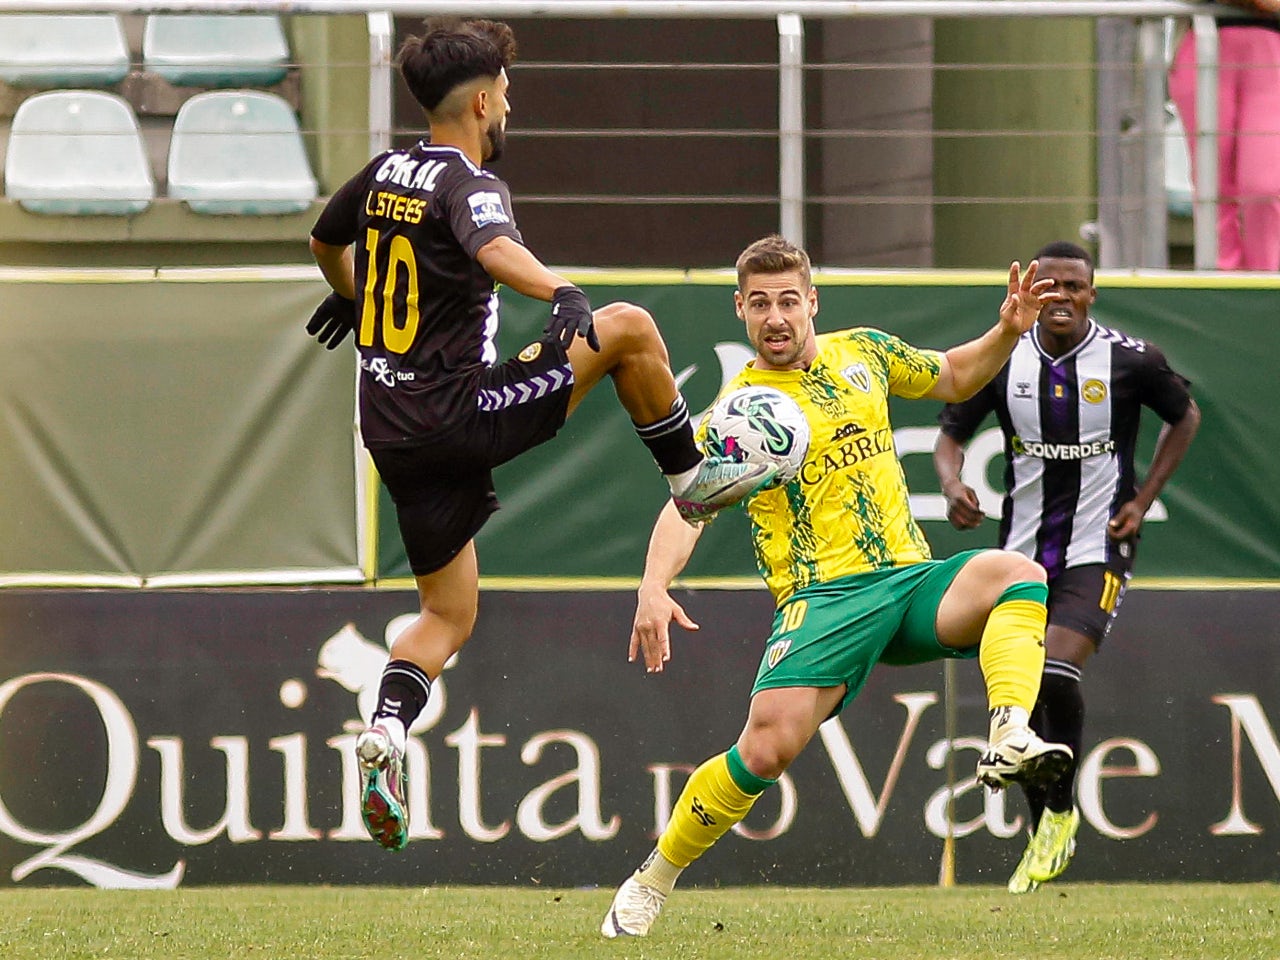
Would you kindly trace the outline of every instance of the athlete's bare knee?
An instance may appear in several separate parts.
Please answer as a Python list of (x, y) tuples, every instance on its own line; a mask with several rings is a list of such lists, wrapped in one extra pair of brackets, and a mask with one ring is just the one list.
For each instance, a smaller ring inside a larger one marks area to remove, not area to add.
[(602, 346), (621, 356), (649, 353), (659, 353), (665, 358), (666, 350), (653, 316), (642, 307), (629, 302), (617, 301), (604, 306), (595, 312), (595, 322)]
[(981, 555), (984, 562), (989, 565), (987, 575), (1003, 588), (1018, 583), (1036, 582), (1043, 583), (1047, 581), (1047, 574), (1042, 565), (1018, 552), (1003, 550), (988, 550)]
[(748, 771), (761, 778), (775, 780), (781, 775), (795, 758), (802, 744), (777, 725), (766, 722), (750, 723), (738, 740), (738, 753)]

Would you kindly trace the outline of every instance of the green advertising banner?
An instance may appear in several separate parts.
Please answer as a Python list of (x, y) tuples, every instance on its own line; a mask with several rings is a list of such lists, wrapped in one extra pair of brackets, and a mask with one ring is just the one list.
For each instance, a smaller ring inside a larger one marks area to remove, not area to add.
[[(1098, 276), (1097, 321), (1158, 344), (1189, 380), (1204, 416), (1202, 428), (1183, 465), (1147, 518), (1137, 571), (1140, 582), (1168, 579), (1280, 580), (1280, 508), (1271, 494), (1280, 484), (1280, 425), (1272, 415), (1280, 408), (1280, 391), (1272, 359), (1280, 350), (1280, 279)], [(513, 578), (567, 579), (583, 586), (638, 578), (653, 520), (667, 497), (665, 485), (609, 387), (603, 384), (580, 406), (558, 437), (495, 474), (502, 506), (477, 539), (482, 574), (495, 586)], [(863, 325), (882, 328), (921, 346), (945, 348), (980, 334), (994, 321), (1003, 293), (1003, 273), (818, 274), (820, 331)], [(733, 275), (727, 273), (577, 275), (595, 305), (626, 299), (650, 309), (661, 328), (691, 411), (706, 409), (724, 381), (751, 356), (732, 308)], [(975, 532), (959, 533), (948, 525), (931, 460), (939, 403), (926, 401), (894, 401), (895, 437), (913, 495), (913, 505), (937, 556), (995, 543), (996, 519)], [(736, 509), (718, 518), (704, 534), (687, 572), (690, 583), (756, 584), (744, 515)], [(968, 470), (989, 514), (998, 516), (1003, 459), (994, 417), (970, 447)], [(538, 335), (546, 320), (547, 305), (507, 293), (503, 301), (502, 356), (509, 356)], [(380, 502), (378, 569), (380, 579), (409, 576), (390, 503), (383, 493)], [(1148, 412), (1139, 449), (1140, 470), (1148, 464), (1161, 421)]]
[[(186, 270), (0, 270), (0, 585), (57, 584), (142, 586), (371, 580), (396, 584), (409, 575), (392, 510), (353, 440), (355, 362), (351, 350), (320, 350), (301, 328), (326, 289), (317, 272), (302, 267)], [(1280, 581), (1280, 508), (1269, 494), (1280, 486), (1279, 389), (1272, 359), (1280, 345), (1280, 278), (1099, 276), (1098, 320), (1156, 342), (1191, 381), (1204, 424), (1184, 464), (1148, 518), (1138, 566), (1139, 579)], [(652, 522), (666, 499), (666, 486), (608, 385), (601, 385), (577, 410), (558, 437), (496, 472), (502, 507), (477, 538), (487, 586), (592, 587), (630, 585), (639, 575)], [(576, 274), (597, 306), (620, 298), (640, 303), (656, 316), (691, 411), (701, 412), (751, 354), (733, 310), (731, 273), (636, 272)], [(923, 346), (947, 348), (987, 329), (1004, 294), (1001, 273), (818, 273), (820, 330), (870, 324)], [(894, 406), (895, 439), (924, 528), (938, 556), (994, 542), (996, 523), (964, 535), (947, 526), (930, 458), (939, 404), (915, 400)], [(758, 586), (743, 513), (737, 509), (720, 516), (705, 533), (687, 573), (689, 584)], [(1001, 444), (993, 421), (970, 447), (969, 477), (990, 513), (998, 513)], [(540, 335), (547, 305), (507, 294), (499, 347), (509, 356)], [(1150, 416), (1140, 447), (1142, 466), (1150, 455), (1159, 422)]]
[(326, 288), (313, 270), (256, 268), (235, 270), (0, 270), (0, 585), (71, 584), (86, 586), (200, 585), (364, 580), (357, 556), (356, 472), (353, 465), (354, 359), (317, 349), (301, 328)]

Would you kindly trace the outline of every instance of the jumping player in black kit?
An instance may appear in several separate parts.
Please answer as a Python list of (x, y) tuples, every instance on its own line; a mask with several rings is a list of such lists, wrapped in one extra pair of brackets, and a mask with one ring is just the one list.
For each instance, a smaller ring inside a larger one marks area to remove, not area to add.
[[(1011, 893), (1028, 893), (1064, 872), (1073, 854), (1080, 817), (1074, 801), (1074, 781), (1082, 747), (1084, 707), (1080, 684), (1084, 664), (1098, 649), (1117, 613), (1131, 571), (1140, 528), (1148, 509), (1178, 466), (1198, 429), (1200, 414), (1184, 379), (1170, 368), (1163, 354), (1154, 345), (1097, 324), (1088, 313), (1096, 298), (1091, 257), (1076, 244), (1055, 241), (1037, 252), (1040, 279), (1053, 279), (1057, 298), (1042, 308), (1036, 326), (1021, 338), (1009, 361), (991, 383), (968, 401), (947, 405), (938, 418), (942, 429), (933, 455), (952, 525), (962, 530), (976, 528), (984, 518), (975, 491), (960, 479), (965, 447), (989, 413), (995, 413), (1004, 436), (1006, 467), (999, 545), (1039, 561), (1047, 570), (1049, 591), (1045, 670), (1031, 724), (1040, 737), (1069, 745), (1075, 757), (1065, 774), (1045, 787), (1024, 787), (1031, 810), (1031, 839), (1007, 887)], [(1133, 460), (1142, 406), (1148, 406), (1165, 422), (1146, 479), (1138, 485)]]
[[(353, 330), (361, 369), (359, 396), (361, 435), (396, 506), (398, 522), (420, 598), (421, 614), (394, 642), (370, 725), (357, 739), (356, 750), (363, 772), (362, 815), (371, 836), (387, 849), (402, 850), (409, 835), (404, 756), (406, 731), (428, 701), (431, 683), (471, 634), (478, 606), (478, 570), (473, 538), (498, 505), (490, 470), (554, 436), (584, 395), (607, 375), (670, 486), (675, 505), (685, 519), (697, 523), (770, 481), (777, 468), (705, 459), (694, 443), (686, 405), (677, 390), (664, 343), (651, 316), (638, 306), (615, 302), (593, 313), (584, 292), (544, 266), (522, 243), (506, 184), (482, 166), (502, 155), (509, 106), (507, 69), (515, 58), (515, 39), (508, 25), (484, 20), (428, 22), (426, 34), (406, 40), (398, 56), (400, 73), (427, 116), (431, 139), (380, 154), (333, 195), (312, 231), (311, 250), (334, 291), (318, 308), (306, 329), (332, 350)], [(495, 347), (499, 316), (496, 282), (553, 305), (545, 335), (500, 364)]]

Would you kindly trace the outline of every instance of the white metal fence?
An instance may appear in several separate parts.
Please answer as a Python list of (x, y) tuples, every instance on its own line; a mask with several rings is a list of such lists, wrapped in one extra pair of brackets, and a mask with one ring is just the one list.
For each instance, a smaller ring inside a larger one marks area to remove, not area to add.
[[(1143, 181), (1141, 248), (1137, 263), (1119, 263), (1108, 251), (1118, 233), (1118, 204), (1099, 204), (1098, 237), (1104, 266), (1167, 267), (1168, 246), (1164, 140), (1165, 92), (1165, 17), (1187, 18), (1193, 23), (1198, 57), (1196, 185), (1194, 207), (1196, 269), (1213, 269), (1217, 259), (1217, 42), (1215, 15), (1230, 9), (1184, 0), (794, 0), (785, 3), (768, 0), (499, 0), (478, 4), (473, 0), (107, 0), (0, 0), (0, 13), (201, 13), (366, 14), (370, 40), (369, 146), (376, 151), (389, 143), (392, 131), (392, 36), (394, 15), (481, 14), (488, 17), (769, 19), (775, 21), (778, 34), (778, 221), (781, 232), (798, 242), (805, 242), (806, 156), (805, 100), (804, 22), (811, 19), (862, 18), (1122, 18), (1138, 20), (1142, 77)], [(1112, 178), (1099, 157), (1099, 195)]]

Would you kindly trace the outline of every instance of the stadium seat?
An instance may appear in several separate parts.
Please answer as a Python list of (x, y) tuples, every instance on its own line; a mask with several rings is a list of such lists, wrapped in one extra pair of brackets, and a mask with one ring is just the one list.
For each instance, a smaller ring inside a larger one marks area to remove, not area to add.
[(117, 16), (107, 15), (5, 15), (0, 18), (0, 80), (17, 87), (103, 87), (119, 83), (129, 71), (129, 55), (123, 30)]
[(318, 195), (318, 186), (309, 166), (295, 114), (286, 102), (273, 94), (248, 91), (220, 91), (195, 95), (182, 106), (175, 120), (168, 158), (169, 196), (184, 200), (194, 212), (209, 214), (283, 214), (304, 211)]
[(5, 165), (6, 194), (30, 211), (44, 214), (105, 215), (130, 215), (147, 209), (155, 195), (155, 186), (135, 117), (125, 100), (112, 94), (90, 91), (56, 91), (35, 95), (22, 102), (14, 116)]
[(225, 87), (270, 86), (279, 82), (286, 76), (289, 52), (279, 17), (274, 15), (206, 15), (154, 14), (147, 17), (144, 29), (142, 54), (144, 70), (158, 74), (173, 84), (182, 86)]

